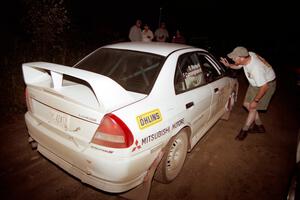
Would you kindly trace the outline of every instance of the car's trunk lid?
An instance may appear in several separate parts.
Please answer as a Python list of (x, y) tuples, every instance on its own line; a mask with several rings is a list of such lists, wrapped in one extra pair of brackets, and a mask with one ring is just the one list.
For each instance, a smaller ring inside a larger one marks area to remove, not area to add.
[(44, 126), (50, 129), (60, 137), (74, 144), (75, 147), (81, 149), (86, 147), (91, 140), (103, 116), (107, 113), (119, 108), (127, 105), (137, 100), (142, 97), (133, 96), (116, 82), (109, 78), (98, 74), (75, 68), (50, 63), (40, 62), (28, 63), (23, 64), (23, 72), (24, 80), (27, 86), (27, 91), (26, 89), (28, 109), (33, 116)]

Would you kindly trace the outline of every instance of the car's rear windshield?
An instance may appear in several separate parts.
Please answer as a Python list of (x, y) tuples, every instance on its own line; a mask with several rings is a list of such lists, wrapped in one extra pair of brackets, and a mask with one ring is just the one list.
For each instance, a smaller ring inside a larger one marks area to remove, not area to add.
[(79, 62), (74, 67), (90, 71), (109, 77), (115, 81), (122, 86), (126, 90), (145, 94), (149, 94), (152, 88), (164, 61), (165, 57), (153, 54), (142, 52), (104, 48), (100, 48)]

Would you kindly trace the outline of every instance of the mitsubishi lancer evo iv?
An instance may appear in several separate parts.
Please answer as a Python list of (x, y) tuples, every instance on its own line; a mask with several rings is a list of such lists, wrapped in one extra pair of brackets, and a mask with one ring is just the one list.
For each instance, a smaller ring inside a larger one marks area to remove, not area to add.
[[(204, 135), (219, 119), (228, 117), (237, 97), (238, 89), (237, 79), (228, 75), (227, 71), (212, 54), (203, 49), (191, 46), (178, 44), (153, 42), (146, 43), (138, 42), (122, 42), (101, 47), (88, 55), (72, 67), (57, 64), (42, 62), (23, 63), (22, 70), (26, 89), (25, 93), (28, 111), (24, 114), (29, 136), (29, 141), (37, 145), (37, 150), (44, 156), (69, 173), (86, 183), (104, 191), (115, 193), (125, 192), (143, 183), (151, 167), (155, 166), (154, 179), (163, 183), (168, 183), (175, 179), (180, 172), (184, 164), (186, 156)], [(152, 165), (161, 156), (157, 165)]]

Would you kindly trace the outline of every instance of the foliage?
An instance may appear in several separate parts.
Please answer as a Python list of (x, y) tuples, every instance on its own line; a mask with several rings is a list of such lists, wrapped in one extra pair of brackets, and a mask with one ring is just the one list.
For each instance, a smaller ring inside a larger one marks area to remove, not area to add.
[(61, 36), (70, 28), (70, 21), (67, 10), (64, 4), (64, 0), (43, 0), (39, 1), (33, 0), (24, 0), (25, 14), (24, 20), (22, 21), (26, 32), (31, 36), (32, 41), (33, 45), (36, 49), (35, 50), (42, 53), (44, 55), (46, 54), (46, 50), (51, 48), (52, 49), (62, 49), (61, 45), (63, 37)]
[(30, 62), (40, 60), (51, 62), (59, 62), (63, 64), (68, 61), (66, 57), (73, 57), (70, 52), (67, 52), (64, 39), (65, 35), (69, 28), (70, 22), (67, 10), (64, 4), (64, 0), (22, 0), (24, 11), (21, 23), (23, 25), (24, 31), (30, 37), (25, 37), (17, 34), (10, 36), (13, 48), (6, 48), (6, 53), (3, 59), (0, 59), (0, 89), (2, 94), (4, 94), (0, 100), (1, 107), (0, 112), (5, 113), (23, 112), (26, 108), (24, 94), (25, 85), (23, 81), (21, 66), (25, 62)]

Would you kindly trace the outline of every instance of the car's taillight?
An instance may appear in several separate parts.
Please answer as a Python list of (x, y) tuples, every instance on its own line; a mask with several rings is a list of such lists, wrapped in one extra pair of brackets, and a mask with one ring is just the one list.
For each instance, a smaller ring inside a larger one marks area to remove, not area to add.
[(132, 145), (133, 143), (133, 137), (132, 133), (123, 121), (113, 114), (106, 114), (103, 118), (96, 132), (93, 137), (92, 142), (91, 140), (92, 143), (108, 147), (115, 148), (126, 148)]

